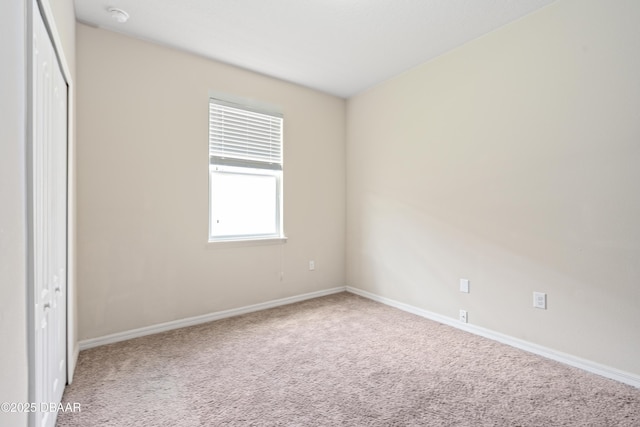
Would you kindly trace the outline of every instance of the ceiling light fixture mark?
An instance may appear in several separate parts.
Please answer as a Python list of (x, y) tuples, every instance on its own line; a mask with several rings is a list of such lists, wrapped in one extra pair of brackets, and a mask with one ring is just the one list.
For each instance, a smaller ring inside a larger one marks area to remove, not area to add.
[(123, 23), (127, 22), (129, 18), (129, 14), (123, 10), (118, 8), (113, 7), (109, 7), (111, 8), (108, 8), (108, 12), (110, 13), (112, 18), (119, 23)]

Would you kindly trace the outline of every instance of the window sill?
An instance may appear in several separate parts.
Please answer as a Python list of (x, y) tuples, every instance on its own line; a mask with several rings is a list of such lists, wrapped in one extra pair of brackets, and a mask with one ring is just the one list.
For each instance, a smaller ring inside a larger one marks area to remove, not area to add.
[(254, 246), (272, 245), (279, 244), (283, 244), (287, 242), (287, 236), (281, 237), (255, 238), (250, 238), (244, 239), (240, 238), (236, 238), (225, 240), (224, 239), (218, 240), (209, 240), (206, 245), (207, 248), (220, 248)]

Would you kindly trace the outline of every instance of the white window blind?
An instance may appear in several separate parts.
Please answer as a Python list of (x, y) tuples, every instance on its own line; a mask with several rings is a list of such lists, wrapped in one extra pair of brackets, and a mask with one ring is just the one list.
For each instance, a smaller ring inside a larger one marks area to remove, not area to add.
[(270, 114), (249, 110), (244, 107), (239, 108), (220, 100), (210, 98), (209, 137), (209, 151), (211, 164), (238, 166), (247, 166), (268, 169), (282, 170), (282, 140), (283, 118), (275, 114)]

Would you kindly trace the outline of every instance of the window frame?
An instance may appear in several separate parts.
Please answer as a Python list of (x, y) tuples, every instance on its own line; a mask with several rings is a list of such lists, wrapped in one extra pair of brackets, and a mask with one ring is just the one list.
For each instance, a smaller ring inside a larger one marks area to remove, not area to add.
[[(209, 201), (208, 206), (208, 243), (252, 242), (269, 243), (284, 243), (287, 239), (284, 233), (283, 208), (283, 189), (284, 163), (282, 154), (284, 133), (284, 116), (274, 108), (269, 108), (250, 106), (209, 95), (209, 118), (208, 122), (209, 128), (209, 160), (208, 197)], [(213, 207), (213, 187), (212, 182), (214, 173), (224, 173), (242, 175), (268, 176), (276, 178), (275, 211), (275, 233), (252, 233), (232, 235), (215, 235), (213, 227), (214, 216)], [(224, 157), (211, 154), (212, 140), (212, 104), (220, 105), (251, 113), (255, 113), (280, 118), (280, 138), (279, 147), (281, 152), (279, 163), (237, 159), (232, 156)]]

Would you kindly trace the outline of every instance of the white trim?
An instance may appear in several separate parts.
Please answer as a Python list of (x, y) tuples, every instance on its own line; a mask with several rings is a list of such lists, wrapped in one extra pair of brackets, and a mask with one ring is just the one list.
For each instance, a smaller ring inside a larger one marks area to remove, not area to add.
[(77, 322), (76, 261), (76, 193), (76, 158), (75, 127), (75, 86), (71, 81), (67, 84), (69, 88), (68, 97), (68, 110), (67, 181), (67, 296), (67, 368), (67, 383), (71, 385), (73, 377), (79, 354), (79, 348), (77, 340)]
[(79, 342), (68, 342), (67, 351), (67, 385), (72, 384), (73, 376), (75, 372), (75, 368), (77, 365), (78, 360), (80, 351), (80, 347)]
[(280, 237), (256, 238), (243, 238), (229, 239), (211, 240), (207, 242), (207, 248), (223, 247), (225, 248), (239, 246), (254, 246), (263, 245), (282, 244), (287, 243), (288, 238), (285, 236)]
[(346, 291), (422, 317), (480, 336), (550, 359), (614, 380), (636, 387), (640, 389), (640, 376), (565, 353), (503, 334), (489, 329), (467, 323), (462, 323), (456, 319), (445, 316), (410, 305), (356, 288), (347, 286)]
[(104, 345), (167, 331), (200, 324), (240, 315), (264, 310), (311, 299), (346, 291), (346, 286), (338, 287), (304, 294), (265, 302), (233, 309), (226, 310), (163, 323), (121, 332), (95, 338), (80, 341), (80, 350), (83, 350)]
[(212, 98), (225, 102), (237, 105), (252, 110), (257, 110), (260, 112), (282, 116), (284, 115), (284, 111), (283, 107), (279, 105), (261, 101), (256, 99), (239, 96), (235, 94), (222, 92), (217, 90), (208, 90), (208, 96), (209, 100)]
[(56, 26), (53, 12), (50, 4), (50, 0), (36, 0), (40, 6), (45, 24), (48, 27), (54, 48), (57, 54), (63, 74), (68, 85), (71, 87), (73, 82), (69, 66), (64, 53), (62, 41)]

